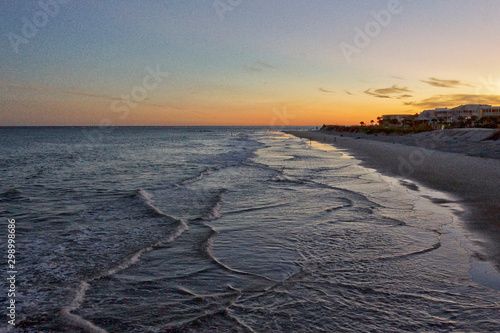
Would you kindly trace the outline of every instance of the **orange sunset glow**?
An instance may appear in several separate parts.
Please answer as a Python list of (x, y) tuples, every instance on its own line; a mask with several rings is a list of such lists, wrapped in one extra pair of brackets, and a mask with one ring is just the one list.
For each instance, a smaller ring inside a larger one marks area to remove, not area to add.
[[(469, 103), (500, 104), (500, 73), (497, 65), (498, 43), (493, 43), (500, 24), (494, 15), (499, 9), (496, 1), (481, 1), (481, 6), (465, 1), (445, 2), (373, 1), (357, 4), (334, 2), (315, 3), (278, 1), (237, 2), (224, 6), (210, 4), (138, 4), (125, 6), (106, 3), (81, 4), (74, 2), (57, 5), (57, 14), (45, 14), (38, 4), (2, 4), (2, 31), (0, 73), (0, 125), (98, 125), (105, 122), (114, 125), (255, 125), (272, 126), (368, 123), (383, 114), (414, 114), (427, 108), (448, 107)], [(35, 22), (33, 18), (47, 16), (46, 21)]]

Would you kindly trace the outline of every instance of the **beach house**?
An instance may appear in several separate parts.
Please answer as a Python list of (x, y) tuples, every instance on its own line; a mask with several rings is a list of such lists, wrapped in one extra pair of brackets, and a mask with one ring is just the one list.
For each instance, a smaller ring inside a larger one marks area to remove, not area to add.
[(438, 108), (431, 110), (425, 110), (418, 115), (417, 119), (425, 122), (426, 123), (454, 123), (471, 119), (475, 119), (477, 120), (487, 116), (500, 116), (500, 106), (496, 106), (476, 104), (468, 104), (449, 109), (447, 108)]
[(406, 122), (415, 120), (415, 115), (405, 114), (395, 114), (393, 115), (384, 115), (382, 116), (383, 124), (387, 126), (392, 126), (390, 125), (397, 126), (403, 126)]

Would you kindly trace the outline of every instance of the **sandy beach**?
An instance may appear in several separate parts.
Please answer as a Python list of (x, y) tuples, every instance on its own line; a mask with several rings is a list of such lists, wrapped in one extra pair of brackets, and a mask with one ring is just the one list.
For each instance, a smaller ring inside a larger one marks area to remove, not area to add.
[(500, 209), (498, 204), (500, 172), (499, 141), (481, 141), (482, 137), (492, 134), (464, 131), (457, 136), (455, 132), (450, 134), (445, 131), (436, 131), (410, 136), (374, 136), (355, 133), (341, 133), (318, 131), (287, 131), (287, 133), (303, 138), (333, 144), (336, 148), (345, 149), (352, 155), (362, 161), (361, 165), (375, 169), (384, 174), (409, 179), (433, 189), (449, 193), (458, 198), (460, 204), (467, 210), (459, 216), (466, 224), (467, 231), (482, 235), (483, 240), (473, 238), (476, 243), (484, 248), (488, 258), (500, 269)]

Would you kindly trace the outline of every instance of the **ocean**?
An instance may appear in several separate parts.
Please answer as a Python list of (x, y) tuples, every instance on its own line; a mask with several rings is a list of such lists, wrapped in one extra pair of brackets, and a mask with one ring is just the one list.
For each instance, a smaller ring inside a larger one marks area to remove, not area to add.
[[(500, 292), (489, 286), (486, 264), (480, 261), (481, 251), (464, 235), (457, 199), (407, 180), (389, 177), (361, 166), (356, 158), (331, 146), (305, 140), (268, 128), (220, 127), (120, 127), (103, 129), (90, 127), (0, 128), (0, 208), (4, 279), (0, 285), (5, 314), (10, 300), (15, 299), (15, 326), (8, 323), (9, 316), (3, 315), (0, 330), (14, 332), (450, 332), (494, 332), (500, 328)], [(8, 297), (8, 219), (15, 219), (15, 297)]]

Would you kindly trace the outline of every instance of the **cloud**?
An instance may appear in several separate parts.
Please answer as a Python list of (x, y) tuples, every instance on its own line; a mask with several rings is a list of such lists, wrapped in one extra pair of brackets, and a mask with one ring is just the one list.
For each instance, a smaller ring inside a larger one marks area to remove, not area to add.
[(396, 86), (396, 85), (392, 85), (394, 86), (388, 88), (376, 89), (374, 92), (378, 94), (388, 94), (406, 92), (412, 92), (406, 88), (402, 88)]
[(326, 93), (334, 93), (334, 91), (332, 91), (322, 88), (318, 88), (319, 91)]
[(257, 65), (258, 65), (264, 68), (275, 69), (277, 68), (273, 65), (267, 62), (260, 60), (258, 60), (253, 63)]
[[(112, 101), (127, 101), (127, 99), (104, 94), (98, 94), (78, 91), (68, 90), (50, 87), (44, 86), (30, 85), (26, 85), (16, 84), (4, 82), (0, 82), (0, 87), (19, 89), (23, 90), (45, 92), (58, 93), (77, 96), (91, 97), (94, 98), (104, 99)], [(164, 105), (149, 103), (143, 101), (139, 104), (157, 107), (167, 107)]]
[(345, 93), (349, 95), (353, 95), (350, 91), (346, 90), (345, 89)]
[[(368, 89), (363, 92), (366, 94), (371, 95), (378, 98), (404, 98), (411, 97), (411, 95), (406, 94), (402, 94), (400, 93), (412, 92), (406, 87), (398, 87), (397, 85), (393, 85), (393, 86), (386, 88), (382, 88), (376, 89), (372, 91), (372, 89)], [(401, 94), (397, 96), (390, 96), (395, 94)]]
[(459, 86), (465, 86), (474, 87), (470, 85), (462, 82), (458, 80), (443, 80), (432, 77), (428, 79), (430, 80), (428, 81), (424, 80), (420, 80), (423, 82), (436, 87), (449, 88), (455, 88)]
[(387, 95), (383, 95), (375, 93), (370, 91), (370, 89), (364, 91), (365, 94), (371, 95), (378, 98), (391, 98), (391, 97)]
[(278, 68), (275, 66), (265, 61), (261, 60), (256, 60), (249, 65), (245, 65), (244, 68), (247, 70), (254, 72), (261, 72), (267, 70), (274, 70)]
[(262, 68), (254, 67), (249, 65), (245, 65), (244, 67), (247, 71), (256, 72), (262, 72), (263, 70)]
[(460, 105), (469, 104), (479, 104), (496, 105), (500, 105), (500, 95), (480, 95), (458, 94), (449, 94), (447, 95), (436, 95), (418, 102), (408, 102), (404, 103), (404, 105), (422, 108), (425, 109), (431, 109), (443, 107), (455, 107)]

